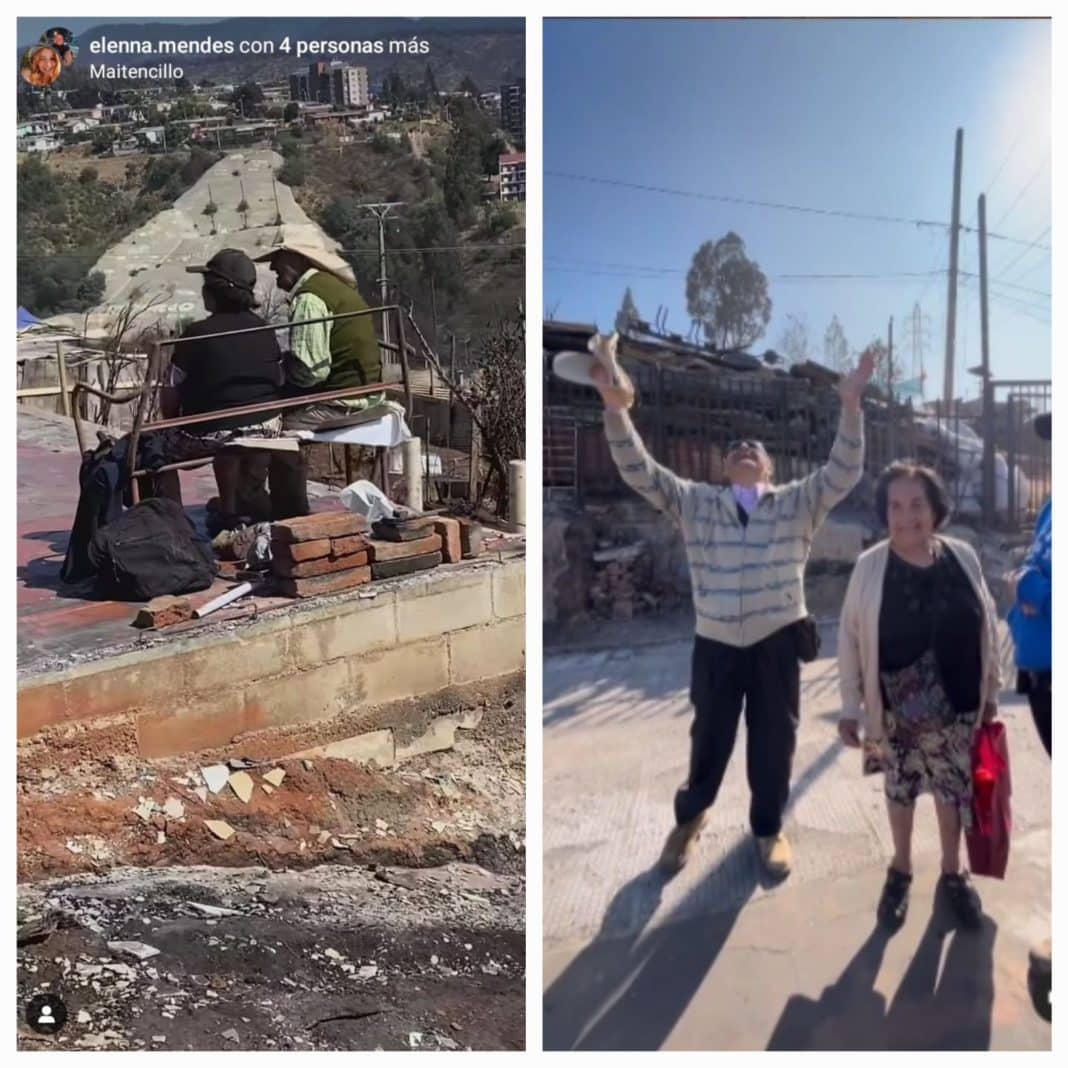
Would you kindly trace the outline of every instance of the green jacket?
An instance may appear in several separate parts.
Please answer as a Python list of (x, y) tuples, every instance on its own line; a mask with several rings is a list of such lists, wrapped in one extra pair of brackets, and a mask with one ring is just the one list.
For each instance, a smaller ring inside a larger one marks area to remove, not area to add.
[[(330, 325), (331, 370), (323, 386), (324, 391), (377, 383), (382, 381), (381, 355), (372, 314), (333, 321)], [(317, 297), (325, 303), (331, 315), (364, 310), (369, 307), (357, 290), (328, 272), (318, 270), (293, 291), (293, 295), (308, 293)]]

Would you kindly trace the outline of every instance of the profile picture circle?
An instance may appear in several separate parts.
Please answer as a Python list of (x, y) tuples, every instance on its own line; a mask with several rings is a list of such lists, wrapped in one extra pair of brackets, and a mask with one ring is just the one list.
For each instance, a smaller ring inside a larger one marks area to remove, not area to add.
[(62, 61), (57, 51), (49, 45), (37, 45), (27, 50), (21, 62), (21, 74), (24, 80), (31, 85), (38, 88), (51, 86), (60, 76), (62, 68)]
[(54, 1034), (61, 1030), (66, 1023), (68, 1016), (67, 1009), (61, 998), (54, 994), (44, 993), (31, 998), (25, 1008), (26, 1022), (34, 1031), (40, 1034)]
[(71, 66), (78, 51), (78, 47), (73, 34), (66, 27), (53, 27), (45, 32), (40, 39), (40, 43), (52, 47), (60, 57), (63, 66)]

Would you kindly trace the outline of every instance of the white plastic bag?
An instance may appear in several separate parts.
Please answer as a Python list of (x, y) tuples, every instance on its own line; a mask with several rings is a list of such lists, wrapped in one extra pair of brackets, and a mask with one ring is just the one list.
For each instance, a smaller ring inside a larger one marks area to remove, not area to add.
[(379, 520), (392, 517), (399, 507), (387, 497), (379, 487), (367, 480), (359, 480), (346, 487), (339, 494), (340, 501), (347, 510), (365, 517), (370, 524)]

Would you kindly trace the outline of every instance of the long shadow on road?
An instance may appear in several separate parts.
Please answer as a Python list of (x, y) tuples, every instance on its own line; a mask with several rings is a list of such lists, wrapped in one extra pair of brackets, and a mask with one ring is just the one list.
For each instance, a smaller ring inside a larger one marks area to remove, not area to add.
[[(643, 932), (656, 911), (665, 881), (655, 870), (643, 873), (623, 886), (608, 907), (598, 935), (578, 955), (544, 994), (543, 1046), (550, 1050), (656, 1050), (662, 1046), (722, 951), (742, 909), (763, 879), (752, 842), (747, 835), (726, 853), (698, 886), (691, 890), (659, 925), (643, 937)], [(692, 923), (678, 922), (693, 914), (696, 902), (706, 896), (710, 883), (727, 882), (731, 875), (731, 907), (701, 922), (699, 939), (693, 936)], [(831, 743), (795, 782), (787, 810), (820, 778), (840, 752), (840, 742)], [(619, 938), (610, 936), (625, 924), (631, 928)]]
[(817, 1002), (800, 994), (789, 999), (767, 1045), (767, 1050), (986, 1050), (990, 1047), (994, 990), (993, 979), (993, 953), (997, 928), (988, 917), (978, 932), (954, 933), (939, 976), (944, 941), (952, 929), (936, 908), (888, 1009), (885, 996), (874, 988), (889, 936), (876, 927), (832, 986), (826, 988)]

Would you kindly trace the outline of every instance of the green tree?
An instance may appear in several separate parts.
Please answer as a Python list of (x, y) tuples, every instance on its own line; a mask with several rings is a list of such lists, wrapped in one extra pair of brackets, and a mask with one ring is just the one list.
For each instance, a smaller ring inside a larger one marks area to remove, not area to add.
[(383, 97), (388, 104), (395, 106), (404, 105), (411, 97), (411, 93), (403, 78), (397, 71), (393, 70), (386, 75), (383, 86)]
[(436, 101), (438, 97), (438, 87), (435, 76), (430, 64), (426, 65), (423, 81), (423, 92), (426, 99), (431, 102)]
[(459, 91), (468, 93), (477, 98), (480, 94), (480, 90), (478, 86), (473, 80), (470, 75), (465, 75), (459, 86)]
[(101, 155), (110, 151), (115, 140), (115, 134), (112, 129), (99, 128), (93, 132), (91, 140), (92, 151), (94, 155)]
[(231, 103), (247, 117), (258, 115), (264, 99), (263, 89), (256, 82), (249, 82), (236, 87), (231, 96)]
[(447, 152), (443, 180), (444, 205), (453, 219), (460, 227), (470, 225), (483, 194), (483, 153), (493, 134), (487, 119), (469, 99), (458, 99), (453, 104), (453, 128)]
[(695, 254), (687, 276), (686, 293), (689, 316), (700, 324), (708, 341), (719, 350), (741, 349), (749, 346), (762, 336), (770, 319), (772, 303), (767, 291), (767, 279), (757, 264), (746, 256), (744, 242), (735, 232), (730, 232), (715, 242), (704, 242)]
[(296, 101), (291, 101), (286, 104), (283, 113), (283, 118), (286, 123), (292, 122), (299, 116), (300, 110), (299, 106)]
[(276, 172), (276, 176), (279, 182), (291, 186), (298, 186), (303, 185), (306, 177), (306, 172), (303, 154), (293, 154), (286, 158)]

